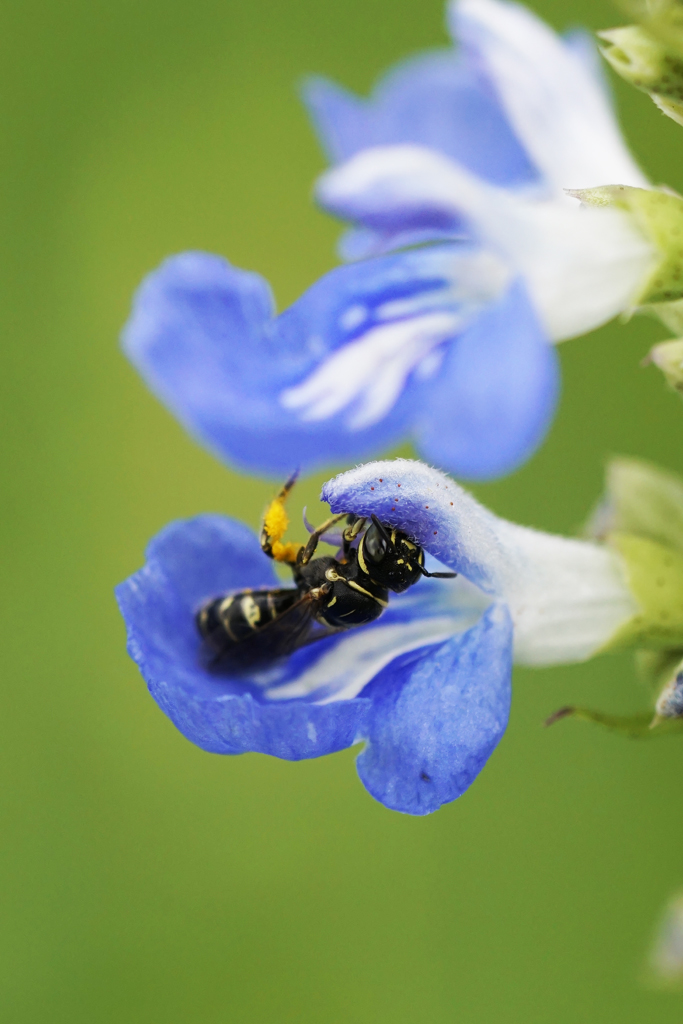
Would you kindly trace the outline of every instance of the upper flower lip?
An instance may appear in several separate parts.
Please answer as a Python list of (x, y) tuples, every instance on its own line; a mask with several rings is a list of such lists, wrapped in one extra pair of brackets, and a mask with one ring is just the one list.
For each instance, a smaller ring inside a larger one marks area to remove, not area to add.
[(517, 136), (550, 187), (558, 194), (566, 187), (588, 187), (599, 183), (614, 182), (647, 187), (647, 180), (624, 144), (599, 67), (554, 32), (539, 18), (520, 4), (488, 0), (452, 0), (448, 8), (450, 25), (454, 38), (461, 41), (471, 58), (477, 60), (491, 82)]
[[(523, 185), (479, 171), (449, 145), (415, 131), (410, 121), (404, 132), (364, 133), (362, 146), (346, 146), (345, 160), (321, 177), (315, 192), (324, 209), (358, 225), (343, 245), (353, 256), (412, 244), (411, 240), (439, 239), (449, 227), (498, 254), (524, 279), (544, 328), (555, 341), (585, 333), (630, 307), (657, 254), (629, 218), (604, 210), (605, 216), (576, 217), (577, 208), (565, 191), (610, 182), (647, 187), (647, 181), (624, 144), (602, 80), (582, 54), (522, 6), (493, 0), (459, 0), (448, 7), (453, 35), (463, 46), (458, 60), (491, 89), (521, 145), (538, 170), (537, 180)], [(380, 90), (376, 103), (378, 118), (387, 103)], [(396, 88), (394, 102), (408, 105), (403, 90)], [(417, 84), (428, 65), (427, 58), (414, 74)]]
[(413, 229), (424, 216), (425, 231), (440, 209), (444, 220), (464, 220), (474, 240), (494, 253), (524, 279), (545, 329), (553, 340), (563, 340), (596, 327), (627, 308), (657, 257), (653, 246), (626, 214), (615, 209), (583, 209), (568, 199), (536, 200), (487, 184), (438, 152), (412, 145), (368, 149), (321, 176), (315, 193), (324, 208), (340, 216), (400, 238), (407, 224)]
[(362, 515), (376, 514), (384, 521), (405, 531), (442, 562), (509, 607), (515, 629), (515, 659), (522, 663), (538, 665), (584, 660), (599, 651), (639, 609), (627, 583), (623, 563), (612, 550), (591, 542), (564, 538), (514, 524), (492, 514), (446, 475), (419, 462), (400, 459), (368, 463), (328, 481), (321, 492), (333, 511), (349, 510)]

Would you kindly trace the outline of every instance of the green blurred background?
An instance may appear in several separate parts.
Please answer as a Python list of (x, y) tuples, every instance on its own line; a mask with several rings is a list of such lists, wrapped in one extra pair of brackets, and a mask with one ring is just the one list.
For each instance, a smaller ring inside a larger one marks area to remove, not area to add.
[[(551, 671), (518, 671), (510, 730), (482, 776), (462, 799), (424, 820), (388, 812), (365, 793), (355, 775), (353, 751), (298, 765), (258, 756), (218, 757), (192, 747), (157, 710), (126, 653), (111, 588), (140, 565), (146, 540), (170, 519), (208, 510), (231, 512), (256, 525), (273, 483), (240, 478), (197, 448), (141, 384), (118, 350), (117, 337), (139, 278), (168, 254), (193, 246), (216, 251), (272, 280), (281, 307), (334, 264), (335, 227), (309, 201), (310, 184), (324, 164), (295, 93), (304, 73), (323, 72), (365, 91), (380, 70), (409, 51), (446, 43), (441, 0), (193, 0), (4, 0), (0, 9), (0, 307), (2, 370), (3, 695), (1, 716), (0, 1018), (9, 1022), (356, 1024), (680, 1022), (683, 997), (640, 989), (637, 978), (662, 901), (683, 881), (679, 740), (633, 743), (569, 721), (544, 732), (539, 723), (554, 708), (574, 700), (613, 710), (639, 709), (644, 699), (627, 656)], [(683, 405), (639, 359), (666, 331), (641, 319), (562, 346), (565, 388), (559, 417), (543, 451), (517, 476), (476, 492), (502, 515), (549, 530), (574, 530), (600, 489), (603, 460), (612, 451), (643, 455), (683, 471)], [(682, 188), (683, 130), (663, 118), (644, 96), (615, 83), (629, 141), (653, 180)], [(555, 25), (611, 26), (620, 17), (606, 2), (539, 0), (535, 8)], [(299, 487), (312, 515), (321, 476)]]

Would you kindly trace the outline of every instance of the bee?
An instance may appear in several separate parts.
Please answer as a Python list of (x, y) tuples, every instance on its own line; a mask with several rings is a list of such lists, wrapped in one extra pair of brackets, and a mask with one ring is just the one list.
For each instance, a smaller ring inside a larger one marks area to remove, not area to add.
[[(343, 513), (331, 517), (311, 533), (306, 545), (281, 541), (289, 524), (284, 504), (296, 480), (296, 473), (287, 482), (266, 510), (260, 536), (261, 548), (267, 556), (291, 567), (295, 587), (244, 590), (212, 598), (203, 603), (195, 616), (205, 660), (213, 670), (242, 671), (257, 667), (264, 667), (306, 645), (333, 634), (367, 624), (377, 619), (388, 606), (389, 592), (402, 593), (423, 577), (454, 578), (456, 572), (430, 573), (424, 568), (424, 550), (403, 532), (381, 523), (375, 515), (368, 518)], [(320, 541), (328, 531), (343, 519), (347, 519), (337, 556), (314, 556)]]

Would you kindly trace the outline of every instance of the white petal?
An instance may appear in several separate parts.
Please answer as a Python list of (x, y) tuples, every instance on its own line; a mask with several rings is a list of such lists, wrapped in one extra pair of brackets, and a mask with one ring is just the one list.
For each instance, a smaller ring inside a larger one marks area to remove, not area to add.
[(321, 177), (317, 191), (322, 204), (339, 215), (363, 222), (370, 219), (398, 225), (422, 211), (434, 210), (468, 218), (479, 241), (505, 261), (514, 273), (523, 275), (542, 322), (552, 340), (559, 341), (591, 330), (628, 308), (641, 283), (656, 261), (655, 251), (625, 212), (606, 208), (581, 209), (558, 200), (535, 201), (486, 184), (453, 161), (431, 150), (416, 146), (393, 146), (367, 149)]
[(583, 660), (598, 652), (639, 609), (628, 587), (621, 557), (607, 548), (591, 542), (564, 538), (513, 524), (492, 514), (446, 475), (423, 464), (406, 460), (372, 462), (336, 477), (324, 486), (323, 495), (335, 512), (346, 511), (364, 515), (375, 513), (384, 521), (405, 530), (437, 558), (509, 606), (515, 627), (515, 659), (525, 665), (546, 665)]
[[(490, 0), (460, 0), (450, 5), (454, 35), (469, 48), (475, 50), (494, 83), (514, 130), (536, 164), (556, 190), (615, 182), (647, 188), (647, 180), (626, 148), (604, 88), (581, 57), (534, 14), (521, 5)], [(573, 186), (573, 181), (584, 182), (585, 186)]]

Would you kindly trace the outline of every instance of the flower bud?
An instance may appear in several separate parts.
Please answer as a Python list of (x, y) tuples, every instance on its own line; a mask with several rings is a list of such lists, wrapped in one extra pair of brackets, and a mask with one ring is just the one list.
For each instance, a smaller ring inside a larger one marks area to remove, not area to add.
[(676, 719), (683, 718), (683, 660), (679, 660), (669, 678), (659, 693), (655, 706), (656, 715), (653, 725), (664, 719)]
[(605, 492), (593, 513), (586, 529), (587, 536), (604, 543), (611, 533), (633, 534), (650, 539), (665, 547), (671, 547), (683, 553), (683, 478), (646, 461), (622, 456), (611, 459), (606, 468)]
[(582, 190), (566, 190), (570, 194), (588, 206), (616, 207), (628, 213), (645, 236), (653, 245), (659, 257), (653, 269), (649, 272), (633, 299), (634, 305), (673, 303), (683, 298), (683, 198), (672, 192), (661, 190), (651, 190), (621, 185), (606, 185)]
[(680, 55), (641, 26), (631, 25), (599, 32), (598, 36), (607, 44), (600, 47), (603, 56), (617, 73), (636, 88), (679, 105), (683, 102), (683, 59)]
[(656, 344), (649, 353), (649, 360), (661, 370), (667, 382), (673, 389), (683, 393), (683, 339), (677, 339)]

